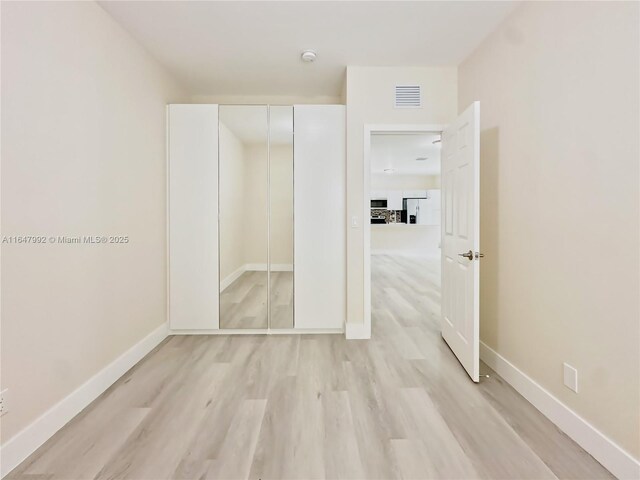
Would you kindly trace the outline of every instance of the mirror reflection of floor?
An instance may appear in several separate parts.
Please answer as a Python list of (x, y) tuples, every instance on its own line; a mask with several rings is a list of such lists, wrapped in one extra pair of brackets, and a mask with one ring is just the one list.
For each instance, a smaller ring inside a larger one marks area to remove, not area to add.
[(293, 281), (293, 272), (271, 272), (271, 328), (274, 329), (294, 328), (294, 320), (293, 316), (294, 312), (293, 292), (294, 288)]
[[(267, 300), (267, 271), (246, 271), (220, 294), (220, 329), (268, 329)], [(293, 328), (293, 272), (271, 272), (271, 328)]]

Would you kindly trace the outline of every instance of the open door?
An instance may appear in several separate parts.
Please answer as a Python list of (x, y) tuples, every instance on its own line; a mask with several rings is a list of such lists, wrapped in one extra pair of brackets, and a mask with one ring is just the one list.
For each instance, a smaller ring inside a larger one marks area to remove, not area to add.
[(475, 383), (479, 381), (479, 259), (481, 255), (479, 251), (479, 117), (480, 104), (476, 101), (471, 105), (450, 125), (443, 131), (442, 138), (442, 298), (441, 332), (442, 336)]

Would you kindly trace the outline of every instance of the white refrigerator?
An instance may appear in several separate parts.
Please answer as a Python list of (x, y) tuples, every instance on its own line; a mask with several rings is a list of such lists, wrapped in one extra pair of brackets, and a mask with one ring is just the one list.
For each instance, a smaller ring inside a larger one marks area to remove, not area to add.
[(407, 222), (410, 223), (411, 216), (415, 216), (415, 224), (422, 225), (440, 225), (440, 190), (429, 190), (427, 193), (427, 198), (421, 199), (414, 199), (410, 198), (406, 199), (407, 215)]

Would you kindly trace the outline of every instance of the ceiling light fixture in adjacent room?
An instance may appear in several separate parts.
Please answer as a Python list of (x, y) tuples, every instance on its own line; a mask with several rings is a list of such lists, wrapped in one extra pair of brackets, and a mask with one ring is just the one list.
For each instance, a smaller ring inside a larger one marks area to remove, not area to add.
[(433, 141), (432, 143), (433, 145), (440, 144), (441, 142), (441, 138), (437, 138), (439, 139)]
[(395, 172), (395, 169), (393, 168), (385, 168), (384, 171), (384, 173), (391, 174)]
[(420, 157), (416, 158), (416, 161), (427, 161), (428, 159), (428, 157)]
[(302, 61), (308, 63), (314, 62), (317, 56), (315, 52), (310, 50), (307, 50), (302, 52), (301, 57)]

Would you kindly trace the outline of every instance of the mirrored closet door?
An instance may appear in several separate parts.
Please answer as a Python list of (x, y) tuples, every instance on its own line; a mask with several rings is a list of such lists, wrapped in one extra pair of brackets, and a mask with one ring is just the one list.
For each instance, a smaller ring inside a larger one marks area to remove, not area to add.
[(270, 208), (269, 249), (269, 295), (270, 329), (294, 328), (294, 298), (294, 274), (294, 220), (293, 175), (294, 171), (293, 140), (293, 106), (270, 106), (269, 199)]
[(236, 105), (220, 105), (219, 110), (219, 229), (220, 329), (234, 329), (293, 328), (293, 106), (279, 107)]
[(268, 151), (268, 110), (266, 106), (235, 106), (220, 105), (219, 110), (219, 223), (220, 329), (268, 329)]

